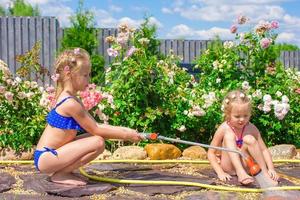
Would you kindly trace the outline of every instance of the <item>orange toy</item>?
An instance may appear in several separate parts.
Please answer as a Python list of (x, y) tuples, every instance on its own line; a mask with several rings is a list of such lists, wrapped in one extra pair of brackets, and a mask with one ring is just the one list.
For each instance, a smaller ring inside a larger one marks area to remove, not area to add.
[(251, 156), (247, 156), (245, 159), (246, 162), (249, 169), (250, 174), (253, 176), (255, 176), (259, 173), (260, 173), (261, 170), (258, 164), (254, 162), (253, 158)]

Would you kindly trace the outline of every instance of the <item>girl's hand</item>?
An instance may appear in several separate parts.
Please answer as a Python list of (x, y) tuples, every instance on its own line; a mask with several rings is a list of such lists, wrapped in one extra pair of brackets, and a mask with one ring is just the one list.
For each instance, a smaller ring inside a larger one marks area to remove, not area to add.
[(136, 130), (124, 127), (121, 127), (121, 128), (125, 135), (125, 140), (129, 140), (133, 142), (137, 142), (143, 139), (141, 136)]
[(232, 178), (231, 175), (228, 174), (224, 172), (218, 174), (218, 178), (222, 181), (226, 182), (226, 181), (231, 179)]
[(272, 180), (273, 179), (274, 181), (278, 181), (279, 177), (275, 170), (274, 169), (270, 169), (269, 168), (268, 173)]

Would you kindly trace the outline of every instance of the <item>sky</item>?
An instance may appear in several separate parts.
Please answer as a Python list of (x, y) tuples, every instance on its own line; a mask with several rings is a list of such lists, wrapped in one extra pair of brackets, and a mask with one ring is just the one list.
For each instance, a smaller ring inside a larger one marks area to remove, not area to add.
[[(146, 15), (150, 17), (150, 22), (157, 26), (157, 37), (163, 39), (195, 39), (202, 40), (211, 39), (218, 34), (224, 40), (234, 39), (234, 35), (229, 32), (230, 26), (234, 24), (239, 15), (246, 15), (249, 19), (248, 25), (239, 28), (239, 32), (246, 31), (255, 26), (260, 20), (271, 21), (275, 20), (279, 22), (280, 27), (276, 31), (278, 34), (277, 42), (283, 42), (293, 44), (300, 46), (300, 0), (84, 0), (84, 7), (90, 10), (94, 13), (96, 26), (103, 28), (113, 28), (124, 22), (128, 23), (132, 27), (137, 28)], [(70, 26), (69, 17), (75, 13), (78, 6), (78, 0), (24, 0), (33, 5), (38, 4), (42, 16), (57, 16), (61, 26), (67, 27)], [(8, 7), (10, 0), (0, 0), (0, 6)]]

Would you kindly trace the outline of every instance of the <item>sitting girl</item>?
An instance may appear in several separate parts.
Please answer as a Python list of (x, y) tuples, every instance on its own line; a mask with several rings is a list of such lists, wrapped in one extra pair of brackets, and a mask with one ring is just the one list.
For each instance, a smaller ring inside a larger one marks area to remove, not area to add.
[[(274, 169), (274, 164), (273, 166), (271, 155), (262, 138), (259, 131), (256, 126), (249, 122), (251, 115), (251, 101), (242, 91), (236, 90), (230, 92), (225, 98), (223, 102), (225, 121), (219, 127), (215, 133), (211, 143), (212, 146), (220, 146), (232, 149), (238, 149), (246, 155), (251, 155), (260, 167), (265, 178), (275, 187), (278, 183), (278, 176)], [(237, 153), (222, 151), (219, 164), (216, 155), (216, 150), (212, 149), (208, 149), (208, 158), (219, 179), (223, 181), (230, 180), (232, 175), (238, 175), (238, 180), (241, 184), (246, 185), (251, 183), (255, 180), (246, 172), (246, 163)]]
[[(103, 124), (98, 124), (84, 108), (82, 103), (76, 96), (77, 92), (83, 90), (88, 86), (90, 77), (91, 69), (90, 59), (88, 54), (84, 49), (76, 48), (71, 50), (67, 50), (61, 53), (58, 57), (55, 64), (55, 72), (57, 77), (56, 92), (56, 105), (49, 113), (47, 117), (47, 125), (37, 145), (34, 155), (34, 163), (37, 169), (43, 173), (50, 175), (50, 181), (58, 183), (76, 185), (85, 185), (86, 182), (75, 176), (72, 171), (90, 162), (103, 152), (105, 147), (105, 139), (118, 139), (131, 140), (135, 142), (139, 141), (141, 138), (135, 130), (123, 127), (112, 126)], [(76, 137), (78, 131), (85, 131), (85, 134)]]

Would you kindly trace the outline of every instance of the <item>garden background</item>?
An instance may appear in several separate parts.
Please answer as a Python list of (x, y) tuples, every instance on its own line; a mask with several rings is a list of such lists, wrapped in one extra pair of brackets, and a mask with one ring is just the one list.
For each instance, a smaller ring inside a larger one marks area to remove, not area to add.
[[(117, 29), (95, 29), (94, 24), (94, 16), (89, 10), (85, 10), (80, 2), (76, 15), (72, 16), (72, 27), (62, 30), (54, 17), (0, 17), (1, 58), (0, 85), (0, 139), (2, 148), (11, 147), (17, 150), (28, 149), (35, 145), (45, 126), (45, 117), (53, 101), (54, 88), (49, 84), (55, 83), (50, 78), (52, 74), (52, 67), (56, 54), (64, 49), (80, 46), (90, 52), (93, 66), (92, 81), (96, 84), (90, 86), (85, 93), (79, 94), (92, 115), (100, 122), (131, 127), (143, 132), (158, 132), (164, 136), (173, 137), (204, 143), (209, 143), (214, 132), (223, 119), (221, 103), (227, 92), (233, 89), (242, 89), (253, 101), (253, 112), (252, 121), (260, 130), (264, 140), (269, 145), (288, 143), (300, 146), (300, 72), (293, 67), (299, 67), (299, 51), (284, 51), (288, 50), (298, 50), (297, 46), (275, 44), (279, 23), (263, 21), (254, 27), (250, 27), (248, 32), (238, 33), (238, 27), (247, 25), (247, 16), (240, 16), (237, 20), (237, 24), (231, 27), (231, 31), (237, 38), (233, 41), (222, 41), (218, 39), (207, 41), (159, 40), (156, 36), (156, 27), (149, 24), (147, 19), (135, 30), (123, 23)], [(15, 1), (31, 9), (30, 15), (37, 16), (39, 11), (21, 1)], [(8, 11), (17, 16), (17, 9)], [(100, 94), (101, 98), (96, 101), (94, 97)], [(143, 142), (138, 145), (144, 145), (149, 142)], [(185, 65), (191, 61), (192, 65)]]

